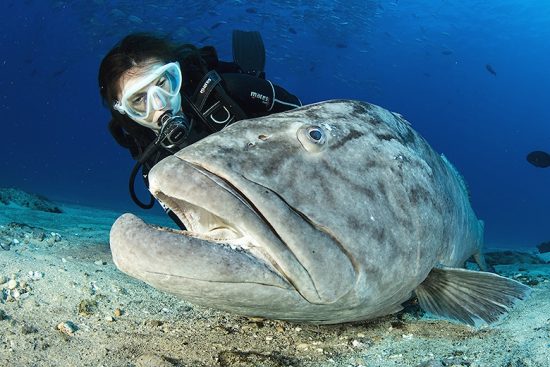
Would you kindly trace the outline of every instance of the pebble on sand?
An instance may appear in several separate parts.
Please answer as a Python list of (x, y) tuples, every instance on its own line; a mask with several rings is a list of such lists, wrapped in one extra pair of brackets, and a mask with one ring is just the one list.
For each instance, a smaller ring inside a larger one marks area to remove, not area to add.
[(97, 301), (88, 299), (84, 299), (83, 301), (82, 299), (78, 306), (78, 314), (81, 316), (90, 316), (94, 314), (97, 310)]
[(58, 330), (62, 333), (71, 336), (75, 335), (74, 334), (78, 329), (78, 328), (73, 322), (69, 321), (65, 321), (58, 324), (56, 328)]
[(28, 273), (29, 279), (34, 280), (34, 281), (42, 279), (44, 275), (42, 272), (36, 271), (29, 271)]

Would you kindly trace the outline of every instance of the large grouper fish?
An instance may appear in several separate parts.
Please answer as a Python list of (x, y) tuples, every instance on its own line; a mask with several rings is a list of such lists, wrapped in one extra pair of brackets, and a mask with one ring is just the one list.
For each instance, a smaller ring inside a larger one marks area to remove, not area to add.
[(444, 156), (437, 154), (421, 136), (401, 116), (374, 105), (357, 101), (332, 100), (269, 116), (240, 121), (187, 147), (158, 163), (149, 173), (150, 192), (175, 213), (185, 225), (186, 231), (151, 226), (132, 214), (121, 215), (111, 228), (110, 241), (114, 262), (120, 270), (160, 290), (174, 294), (193, 303), (244, 315), (313, 323), (339, 323), (373, 318), (397, 312), (415, 294), (423, 310), (474, 325), (498, 321), (518, 299), (526, 298), (529, 288), (515, 281), (487, 272), (462, 269), (472, 255), (482, 270), (487, 270), (482, 255), (483, 225), (472, 210), (466, 185), (457, 171)]

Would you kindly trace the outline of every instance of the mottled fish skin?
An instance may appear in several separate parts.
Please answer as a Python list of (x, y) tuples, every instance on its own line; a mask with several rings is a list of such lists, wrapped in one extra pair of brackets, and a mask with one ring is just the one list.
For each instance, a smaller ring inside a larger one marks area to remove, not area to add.
[[(399, 115), (368, 103), (345, 100), (333, 100), (266, 117), (241, 121), (186, 148), (156, 165), (149, 174), (151, 192), (180, 215), (190, 232), (171, 231), (150, 226), (131, 214), (120, 216), (111, 229), (111, 246), (115, 263), (122, 271), (157, 288), (177, 295), (191, 302), (240, 314), (315, 323), (335, 323), (368, 319), (396, 312), (436, 266), (462, 267), (466, 259), (481, 252), (483, 225), (473, 212), (463, 180), (449, 162), (441, 156)], [(241, 247), (223, 239), (214, 242), (205, 232), (217, 226), (230, 229), (249, 238), (248, 245)], [(316, 126), (324, 137), (324, 144), (317, 144), (308, 137), (308, 128)]]

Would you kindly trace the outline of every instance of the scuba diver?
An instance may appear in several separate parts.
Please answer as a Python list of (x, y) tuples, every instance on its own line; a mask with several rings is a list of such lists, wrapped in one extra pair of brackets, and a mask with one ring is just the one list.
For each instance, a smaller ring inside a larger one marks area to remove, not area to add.
[[(135, 177), (140, 168), (146, 186), (148, 187), (147, 173), (157, 162), (187, 146), (239, 120), (263, 116), (296, 108), (301, 106), (300, 99), (264, 78), (265, 50), (260, 33), (234, 30), (233, 35), (233, 62), (219, 61), (215, 47), (209, 46), (198, 48), (190, 44), (173, 44), (165, 38), (145, 33), (129, 34), (108, 52), (101, 62), (98, 78), (100, 93), (104, 105), (109, 108), (112, 117), (109, 123), (110, 133), (119, 145), (128, 150), (136, 163), (131, 173), (129, 187), (131, 197), (136, 204), (145, 209), (151, 208), (155, 201), (151, 194), (149, 203), (143, 203), (137, 198), (134, 188)], [(171, 211), (163, 206), (168, 215), (183, 229), (183, 225)]]
[(550, 154), (546, 152), (542, 151), (533, 151), (528, 154), (526, 158), (528, 162), (537, 167), (541, 168), (545, 168), (550, 167)]

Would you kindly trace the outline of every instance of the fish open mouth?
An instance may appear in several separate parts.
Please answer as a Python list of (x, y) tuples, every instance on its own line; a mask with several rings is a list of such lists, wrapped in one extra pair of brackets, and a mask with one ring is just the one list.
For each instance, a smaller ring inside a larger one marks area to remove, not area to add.
[[(224, 169), (219, 176), (208, 169), (171, 155), (149, 172), (150, 190), (163, 204), (174, 212), (188, 230), (177, 230), (149, 225), (131, 213), (123, 214), (114, 223), (110, 233), (110, 244), (114, 262), (120, 270), (157, 288), (192, 299), (198, 303), (210, 305), (214, 302), (225, 302), (226, 298), (234, 299), (235, 304), (257, 304), (259, 299), (243, 297), (260, 289), (260, 294), (274, 288), (286, 295), (289, 290), (294, 294), (291, 278), (298, 271), (301, 277), (307, 279), (307, 272), (295, 261), (294, 256), (267, 220), (261, 213), (270, 211), (257, 208), (253, 203), (262, 200), (254, 190), (248, 195), (240, 191), (250, 190), (254, 183), (246, 179), (234, 185), (229, 183), (243, 176), (227, 174), (228, 179), (223, 179)], [(290, 264), (287, 271), (285, 264)]]
[(238, 241), (246, 237), (243, 233), (233, 225), (224, 219), (214, 214), (203, 208), (185, 201), (172, 198), (166, 195), (162, 192), (158, 192), (154, 195), (174, 213), (183, 224), (187, 230), (183, 230), (182, 234), (214, 242), (221, 242), (225, 243)]
[[(174, 181), (166, 180), (166, 170), (161, 173), (162, 180), (155, 180), (159, 173), (151, 171), (150, 179), (150, 190), (159, 201), (176, 215), (186, 228), (181, 234), (207, 241), (247, 250), (256, 246), (250, 232), (250, 227), (259, 223), (266, 226), (265, 218), (249, 199), (236, 187), (227, 180), (203, 167), (187, 161), (179, 160), (178, 170), (186, 170), (184, 177), (192, 182), (181, 182), (179, 178), (178, 185), (173, 185)], [(166, 185), (166, 181), (173, 183)]]

